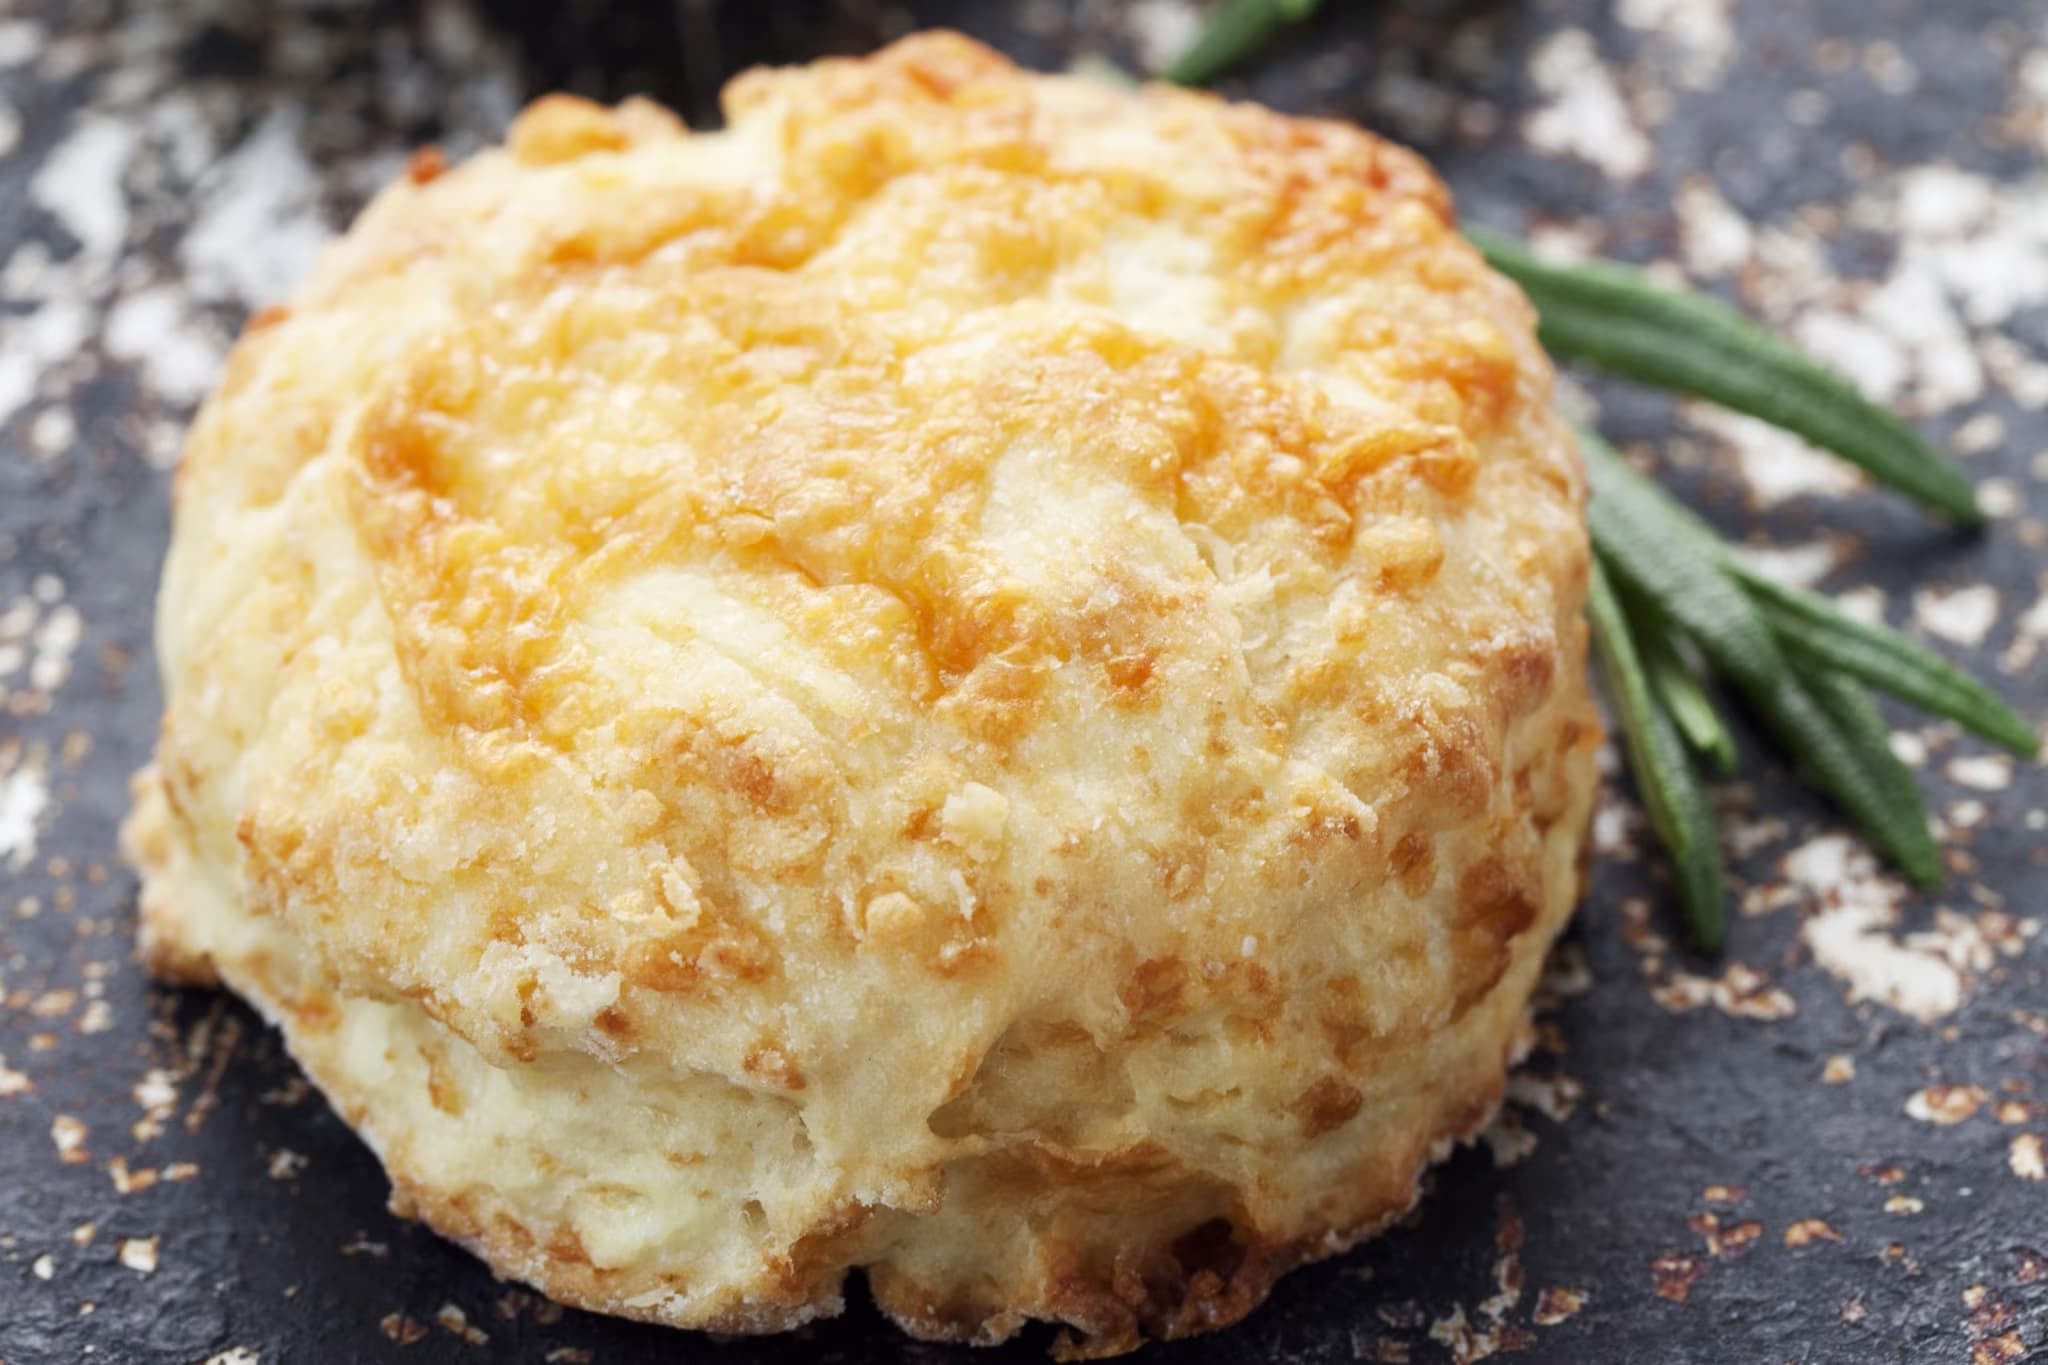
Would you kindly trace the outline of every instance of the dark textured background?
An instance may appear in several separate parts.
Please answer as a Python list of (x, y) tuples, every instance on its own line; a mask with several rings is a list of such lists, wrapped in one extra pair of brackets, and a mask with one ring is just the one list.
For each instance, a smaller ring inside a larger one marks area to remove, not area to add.
[[(148, 624), (178, 434), (246, 310), (282, 291), (318, 241), (420, 140), (475, 147), (528, 95), (560, 85), (610, 97), (646, 90), (703, 114), (714, 75), (742, 63), (862, 49), (917, 22), (953, 22), (1042, 67), (1091, 51), (1134, 64), (1163, 52), (1186, 19), (1178, 3), (751, 3), (682, 28), (663, 4), (0, 3), (0, 1060), (0, 1362), (959, 1360), (968, 1352), (905, 1344), (852, 1289), (848, 1316), (781, 1340), (723, 1341), (558, 1312), (383, 1208), (384, 1178), (249, 1012), (228, 998), (152, 988), (131, 959), (134, 884), (113, 850), (128, 772), (146, 756), (155, 716)], [(1835, 822), (1746, 734), (1744, 781), (1723, 791), (1743, 910), (1720, 962), (1673, 950), (1662, 879), (1625, 789), (1602, 806), (1597, 880), (1549, 978), (1538, 1047), (1489, 1137), (1439, 1170), (1410, 1223), (1349, 1256), (1295, 1274), (1241, 1327), (1147, 1356), (1163, 1361), (1461, 1360), (1735, 1362), (2048, 1360), (2048, 943), (2048, 776), (1897, 712), (1900, 745), (1930, 790), (1953, 875), (1940, 894), (1914, 897), (1856, 855)], [(1957, 538), (1752, 428), (1602, 385), (1577, 395), (1777, 568), (1903, 623), (1992, 678), (2038, 722), (2048, 705), (2048, 6), (2007, 0), (1341, 0), (1228, 84), (1282, 107), (1362, 120), (1430, 154), (1475, 218), (1682, 270), (1840, 360), (1964, 456), (1995, 517), (1982, 538)], [(1046, 1334), (975, 1360), (1042, 1359)]]

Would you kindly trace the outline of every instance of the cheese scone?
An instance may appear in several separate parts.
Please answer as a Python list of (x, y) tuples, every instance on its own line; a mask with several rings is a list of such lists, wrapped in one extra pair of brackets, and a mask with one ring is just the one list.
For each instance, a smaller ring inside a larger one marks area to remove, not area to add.
[(1542, 958), (1578, 894), (1598, 731), (1585, 680), (1583, 475), (1523, 298), (1458, 238), (1447, 193), (1417, 157), (1356, 129), (1180, 92), (1030, 75), (961, 37), (932, 33), (861, 59), (743, 75), (726, 92), (727, 129), (694, 134), (655, 106), (541, 99), (502, 146), (447, 171), (429, 155), (373, 203), (287, 306), (253, 320), (184, 453), (157, 628), (167, 713), (129, 825), (147, 961), (170, 980), (224, 982), (254, 1003), (391, 1174), (394, 1205), (567, 1304), (687, 1327), (764, 1333), (838, 1311), (848, 1271), (913, 1335), (994, 1343), (1034, 1318), (1066, 1323), (1065, 1351), (1104, 1354), (1237, 1320), (1287, 1267), (1340, 1250), (1411, 1207), (1421, 1171), (1494, 1110)]

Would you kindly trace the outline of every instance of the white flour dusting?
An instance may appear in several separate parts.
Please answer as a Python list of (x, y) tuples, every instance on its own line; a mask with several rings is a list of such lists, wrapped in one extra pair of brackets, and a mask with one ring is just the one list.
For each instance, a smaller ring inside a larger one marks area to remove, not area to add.
[(183, 256), (193, 290), (210, 301), (229, 301), (253, 308), (278, 301), (306, 274), (330, 232), (318, 212), (318, 178), (299, 145), (302, 117), (289, 109), (271, 114), (201, 182), (194, 196), (204, 207), (183, 243)]
[(1602, 62), (1592, 39), (1584, 30), (1568, 27), (1545, 41), (1532, 57), (1530, 72), (1535, 85), (1550, 101), (1527, 119), (1524, 135), (1539, 150), (1580, 158), (1601, 168), (1610, 177), (1624, 179), (1641, 175), (1652, 161), (1653, 147), (1632, 117), (1609, 68)]
[(1848, 1002), (1875, 1001), (1926, 1023), (1951, 1015), (1964, 1003), (1976, 974), (1988, 969), (1998, 955), (2019, 953), (2028, 934), (2010, 929), (2010, 918), (1989, 910), (1973, 917), (1948, 910), (1937, 911), (1932, 929), (1901, 935), (1895, 932), (1906, 890), (1897, 879), (1880, 871), (1872, 855), (1848, 835), (1832, 834), (1813, 839), (1787, 855), (1783, 870), (1821, 907), (1802, 924), (1801, 935), (1819, 966), (1848, 985)]
[(1926, 588), (1914, 594), (1914, 620), (1919, 627), (1933, 635), (1969, 647), (1981, 645), (1997, 620), (1999, 601), (1997, 590), (1987, 584), (1975, 584), (1952, 590)]
[(131, 123), (110, 116), (90, 115), (80, 118), (63, 142), (50, 153), (31, 180), (30, 199), (53, 216), (78, 242), (89, 272), (97, 275), (110, 267), (128, 235), (130, 215), (121, 184), (137, 137)]
[(37, 821), (48, 806), (49, 794), (42, 767), (35, 763), (25, 763), (0, 778), (0, 860), (11, 871), (19, 871), (34, 856), (37, 845)]

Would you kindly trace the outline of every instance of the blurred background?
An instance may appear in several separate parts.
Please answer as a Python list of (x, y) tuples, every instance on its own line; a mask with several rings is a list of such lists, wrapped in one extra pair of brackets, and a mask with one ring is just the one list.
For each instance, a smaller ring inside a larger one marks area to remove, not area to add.
[[(1202, 8), (1185, 0), (365, 2), (0, 0), (0, 1362), (1037, 1360), (1048, 1332), (992, 1355), (905, 1344), (849, 1285), (849, 1317), (771, 1342), (713, 1341), (561, 1312), (385, 1211), (383, 1176), (251, 1013), (226, 998), (153, 989), (131, 959), (134, 889), (113, 837), (156, 719), (148, 624), (180, 435), (250, 310), (281, 300), (327, 238), (424, 142), (459, 156), (493, 140), (527, 98), (561, 87), (606, 100), (647, 93), (711, 122), (718, 83), (744, 65), (863, 51), (919, 25), (955, 25), (1042, 69), (1090, 58), (1154, 70), (1192, 36)], [(1742, 910), (1722, 960), (1691, 959), (1670, 943), (1663, 876), (1627, 789), (1609, 790), (1598, 821), (1596, 885), (1545, 984), (1537, 1045), (1493, 1130), (1437, 1173), (1417, 1215), (1363, 1250), (1296, 1274), (1242, 1327), (1144, 1358), (1175, 1361), (2018, 1361), (2048, 1359), (2048, 945), (2048, 783), (2042, 770), (1959, 744), (1952, 726), (1901, 722), (1896, 742), (1931, 794), (1953, 874), (1940, 895), (1909, 896), (1762, 750), (1723, 797)], [(1428, 154), (1471, 216), (1568, 251), (1611, 253), (1718, 292), (1847, 370), (1964, 460), (1993, 519), (1982, 538), (1956, 536), (1768, 428), (1611, 384), (1573, 394), (1775, 570), (1918, 633), (2038, 716), (2048, 675), (2048, 7), (2011, 0), (1332, 0), (1221, 84), (1227, 93), (1369, 125)]]

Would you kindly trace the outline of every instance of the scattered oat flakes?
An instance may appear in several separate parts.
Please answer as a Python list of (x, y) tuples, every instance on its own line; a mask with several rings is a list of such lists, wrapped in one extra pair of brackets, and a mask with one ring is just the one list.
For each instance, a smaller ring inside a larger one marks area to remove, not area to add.
[(1485, 1330), (1476, 1329), (1467, 1319), (1463, 1307), (1457, 1307), (1448, 1315), (1431, 1324), (1430, 1339), (1447, 1348), (1454, 1365), (1472, 1365), (1501, 1353), (1522, 1350), (1532, 1339), (1525, 1330), (1497, 1323)]
[(1517, 1165), (1528, 1158), (1536, 1149), (1538, 1142), (1537, 1136), (1524, 1125), (1516, 1111), (1504, 1105), (1496, 1113), (1493, 1120), (1480, 1136), (1488, 1145), (1495, 1169), (1503, 1169)]
[(1828, 1057), (1824, 1065), (1821, 1078), (1824, 1083), (1834, 1085), (1846, 1084), (1856, 1079), (1856, 1063), (1852, 1056), (1845, 1054), (1833, 1054)]
[(487, 1333), (469, 1323), (465, 1312), (452, 1302), (443, 1304), (436, 1314), (436, 1322), (446, 1330), (473, 1345), (487, 1345), (490, 1339)]
[(271, 1106), (290, 1107), (302, 1102), (311, 1092), (311, 1085), (301, 1076), (293, 1076), (280, 1085), (266, 1091), (258, 1097), (260, 1103)]
[(1509, 1077), (1506, 1086), (1507, 1099), (1536, 1110), (1555, 1122), (1562, 1123), (1571, 1116), (1584, 1094), (1583, 1084), (1574, 1078), (1562, 1073), (1544, 1076), (1525, 1071), (1518, 1071)]
[(1924, 1201), (1914, 1196), (1902, 1194), (1894, 1194), (1888, 1198), (1884, 1206), (1886, 1212), (1896, 1214), (1915, 1215), (1925, 1210)]
[(1668, 1252), (1654, 1258), (1651, 1263), (1657, 1296), (1673, 1302), (1683, 1303), (1687, 1300), (1691, 1288), (1704, 1271), (1706, 1263), (1699, 1257), (1684, 1253)]
[(239, 1346), (229, 1348), (209, 1358), (204, 1365), (260, 1365), (260, 1357), (257, 1352), (248, 1348)]
[(199, 1173), (199, 1167), (194, 1163), (186, 1161), (171, 1162), (163, 1171), (163, 1179), (168, 1182), (179, 1182), (191, 1179)]
[(1525, 1279), (1518, 1255), (1509, 1254), (1498, 1259), (1495, 1265), (1495, 1278), (1498, 1290), (1478, 1305), (1478, 1312), (1498, 1326), (1519, 1304)]
[(1990, 1097), (1982, 1087), (1957, 1085), (1936, 1085), (1924, 1088), (1910, 1096), (1905, 1107), (1908, 1115), (1918, 1120), (1944, 1126), (1954, 1125), (1971, 1117)]
[(159, 1172), (153, 1168), (143, 1168), (131, 1170), (125, 1157), (114, 1157), (108, 1164), (108, 1174), (117, 1192), (122, 1195), (140, 1192), (154, 1186), (159, 1181)]
[(380, 1328), (389, 1339), (402, 1346), (409, 1346), (425, 1338), (428, 1334), (428, 1327), (407, 1315), (395, 1312), (385, 1315), (380, 1321)]
[(1568, 1287), (1548, 1287), (1540, 1291), (1532, 1316), (1538, 1326), (1555, 1326), (1567, 1320), (1581, 1310), (1588, 1296), (1587, 1291)]
[(2041, 1181), (2048, 1178), (2048, 1151), (2044, 1151), (2044, 1138), (2035, 1133), (2020, 1133), (2013, 1138), (2009, 1147), (2008, 1162), (2013, 1174), (2024, 1180)]
[(77, 1002), (77, 993), (73, 988), (47, 990), (36, 998), (29, 1007), (29, 1012), (37, 1018), (57, 1018), (69, 1013)]
[(123, 1266), (142, 1274), (151, 1274), (158, 1268), (159, 1238), (153, 1236), (145, 1238), (125, 1238), (119, 1243), (118, 1258)]
[(36, 1258), (31, 1267), (32, 1272), (37, 1279), (45, 1281), (50, 1281), (54, 1277), (55, 1265), (54, 1258), (48, 1253), (44, 1253)]
[(1655, 1001), (1672, 1012), (1686, 1012), (1709, 1003), (1732, 1017), (1775, 1022), (1797, 1014), (1797, 1002), (1763, 973), (1746, 964), (1732, 961), (1716, 979), (1675, 970), (1667, 980), (1651, 988)]
[(1754, 1220), (1746, 1220), (1725, 1226), (1714, 1213), (1702, 1213), (1689, 1220), (1689, 1224), (1702, 1238), (1710, 1255), (1724, 1259), (1740, 1255), (1751, 1248), (1763, 1232), (1762, 1224)]
[(1706, 1187), (1703, 1193), (1704, 1202), (1728, 1205), (1738, 1204), (1747, 1198), (1748, 1190), (1742, 1186), (1719, 1184), (1714, 1184)]
[(1479, 1305), (1480, 1314), (1491, 1321), (1495, 1333), (1502, 1331), (1502, 1321), (1519, 1305), (1525, 1286), (1525, 1273), (1518, 1253), (1524, 1244), (1525, 1229), (1518, 1211), (1507, 1195), (1500, 1195), (1497, 1204), (1496, 1250), (1499, 1254), (1494, 1264), (1495, 1292)]
[(1788, 1248), (1796, 1249), (1810, 1246), (1820, 1241), (1842, 1242), (1842, 1237), (1826, 1222), (1817, 1218), (1809, 1218), (1796, 1221), (1787, 1228), (1782, 1243)]
[(73, 1228), (71, 1235), (74, 1245), (83, 1246), (90, 1245), (96, 1234), (96, 1224), (87, 1221)]
[(2027, 1349), (2017, 1329), (2011, 1329), (1997, 1336), (1980, 1340), (1972, 1344), (1971, 1365), (2014, 1365), (2023, 1360)]
[(290, 1149), (280, 1147), (270, 1155), (267, 1166), (267, 1173), (272, 1180), (286, 1180), (294, 1178), (303, 1171), (308, 1163), (308, 1158)]
[(25, 1073), (11, 1069), (7, 1066), (4, 1054), (0, 1054), (0, 1099), (34, 1091), (34, 1086)]
[(61, 1160), (67, 1164), (80, 1164), (90, 1159), (90, 1154), (83, 1146), (89, 1130), (84, 1123), (69, 1115), (59, 1114), (52, 1119), (50, 1133)]
[(589, 1365), (593, 1358), (592, 1353), (584, 1348), (570, 1347), (557, 1347), (549, 1350), (543, 1358), (547, 1365)]

